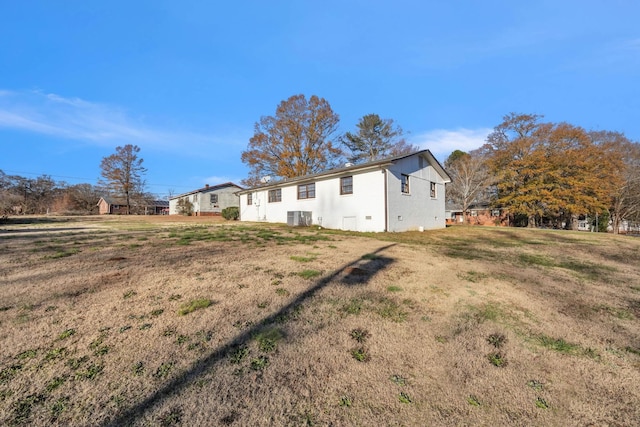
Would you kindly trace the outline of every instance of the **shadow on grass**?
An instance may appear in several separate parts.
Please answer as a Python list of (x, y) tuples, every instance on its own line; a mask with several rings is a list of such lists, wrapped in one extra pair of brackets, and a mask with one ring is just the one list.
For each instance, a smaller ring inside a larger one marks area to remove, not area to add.
[[(102, 426), (111, 426), (132, 425), (147, 412), (164, 401), (179, 393), (188, 386), (196, 381), (200, 375), (205, 374), (213, 365), (222, 360), (234, 349), (248, 344), (256, 334), (262, 330), (264, 326), (276, 323), (281, 319), (298, 310), (304, 302), (312, 297), (323, 288), (333, 282), (349, 285), (363, 285), (379, 272), (393, 263), (394, 259), (379, 254), (395, 245), (395, 243), (380, 248), (364, 257), (346, 264), (331, 274), (317, 280), (314, 285), (309, 288), (288, 304), (278, 311), (266, 317), (254, 326), (245, 330), (227, 343), (220, 346), (205, 357), (199, 360), (188, 370), (179, 375), (163, 387), (133, 407), (122, 412), (113, 419), (105, 421)], [(354, 271), (363, 272), (358, 274), (354, 276)]]

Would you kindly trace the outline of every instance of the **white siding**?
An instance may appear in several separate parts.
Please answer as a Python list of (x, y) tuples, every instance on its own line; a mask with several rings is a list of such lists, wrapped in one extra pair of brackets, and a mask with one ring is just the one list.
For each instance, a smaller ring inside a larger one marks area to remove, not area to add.
[[(240, 219), (244, 221), (260, 221), (286, 223), (288, 211), (306, 211), (312, 213), (313, 225), (320, 225), (327, 228), (369, 232), (391, 231), (396, 232), (424, 229), (445, 228), (445, 183), (448, 179), (435, 159), (426, 150), (406, 157), (401, 157), (360, 168), (356, 167), (329, 175), (318, 176), (313, 180), (297, 180), (291, 183), (279, 183), (265, 189), (256, 189), (252, 192), (253, 204), (248, 206), (246, 193), (240, 195)], [(297, 200), (297, 185), (305, 184), (315, 182), (316, 198)], [(340, 195), (340, 177), (353, 176), (353, 194)], [(282, 201), (268, 203), (268, 189), (281, 188)], [(403, 174), (409, 175), (409, 193), (404, 195), (401, 188), (401, 178)], [(435, 183), (436, 195), (432, 198), (431, 191), (431, 183)]]
[[(240, 199), (240, 215), (242, 221), (261, 221), (281, 223), (287, 223), (287, 211), (308, 211), (312, 212), (313, 225), (320, 225), (327, 228), (336, 229), (346, 229), (365, 232), (370, 231), (385, 231), (384, 189), (384, 172), (378, 169), (367, 172), (346, 173), (340, 176), (310, 181), (303, 181), (281, 186), (283, 201), (268, 203), (268, 190), (257, 190), (253, 192), (253, 205), (247, 205), (247, 194), (241, 194)], [(297, 195), (298, 185), (315, 181), (316, 198), (298, 200)], [(353, 176), (353, 194), (340, 195), (340, 180), (341, 176)]]

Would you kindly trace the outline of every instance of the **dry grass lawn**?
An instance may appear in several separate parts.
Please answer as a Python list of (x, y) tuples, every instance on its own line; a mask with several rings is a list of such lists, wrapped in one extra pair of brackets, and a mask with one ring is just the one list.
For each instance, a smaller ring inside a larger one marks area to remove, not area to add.
[(232, 223), (209, 218), (40, 218), (0, 225), (0, 425), (47, 425), (366, 426), (485, 425), (636, 426), (640, 417), (640, 238), (556, 231), (457, 227), (423, 233), (359, 234), (258, 224)]

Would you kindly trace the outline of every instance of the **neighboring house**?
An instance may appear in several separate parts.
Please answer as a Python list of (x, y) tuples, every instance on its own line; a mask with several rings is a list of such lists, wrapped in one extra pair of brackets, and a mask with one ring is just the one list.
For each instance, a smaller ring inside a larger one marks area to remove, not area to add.
[(236, 193), (244, 188), (230, 182), (212, 186), (206, 185), (205, 187), (170, 198), (169, 203), (169, 215), (184, 214), (179, 205), (179, 201), (190, 202), (192, 206), (192, 210), (191, 215), (200, 216), (205, 216), (220, 215), (223, 209), (234, 206), (239, 207), (239, 198)]
[(428, 149), (414, 153), (357, 165), (350, 165), (320, 173), (271, 183), (240, 191), (240, 221), (261, 221), (299, 225), (315, 225), (328, 228), (366, 232), (400, 231), (445, 228), (445, 183), (450, 182), (450, 177)]
[[(140, 205), (133, 201), (131, 201), (131, 213), (134, 214), (157, 215), (167, 215), (169, 212), (169, 201), (155, 200), (148, 204)], [(127, 210), (126, 199), (108, 196), (102, 196), (98, 202), (99, 214), (127, 214)]]
[[(509, 216), (507, 211), (503, 209), (490, 207), (486, 205), (471, 205), (467, 211), (466, 219), (466, 223), (472, 225), (495, 226), (509, 226)], [(464, 224), (465, 222), (463, 209), (447, 205), (446, 213), (447, 225)]]

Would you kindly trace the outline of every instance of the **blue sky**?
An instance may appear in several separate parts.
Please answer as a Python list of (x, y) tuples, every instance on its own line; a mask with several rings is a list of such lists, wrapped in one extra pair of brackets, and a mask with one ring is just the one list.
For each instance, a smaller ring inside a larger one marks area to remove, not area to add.
[(510, 112), (542, 114), (550, 122), (565, 121), (588, 129), (621, 131), (633, 140), (640, 140), (640, 2), (630, 0), (532, 1), (348, 1), (240, 1), (234, 2), (141, 0), (135, 1), (0, 1), (0, 170), (32, 178), (44, 174), (71, 184), (97, 181), (101, 159), (127, 143), (139, 145), (147, 169), (148, 190), (159, 195), (184, 192), (210, 184), (241, 180), (249, 172), (239, 159), (260, 117), (274, 114), (277, 104), (295, 94), (316, 95), (325, 98), (340, 117), (340, 132), (353, 131), (359, 118), (372, 112), (393, 120), (408, 132), (407, 141), (430, 150), (442, 161), (455, 149), (469, 150), (481, 146), (487, 134)]

